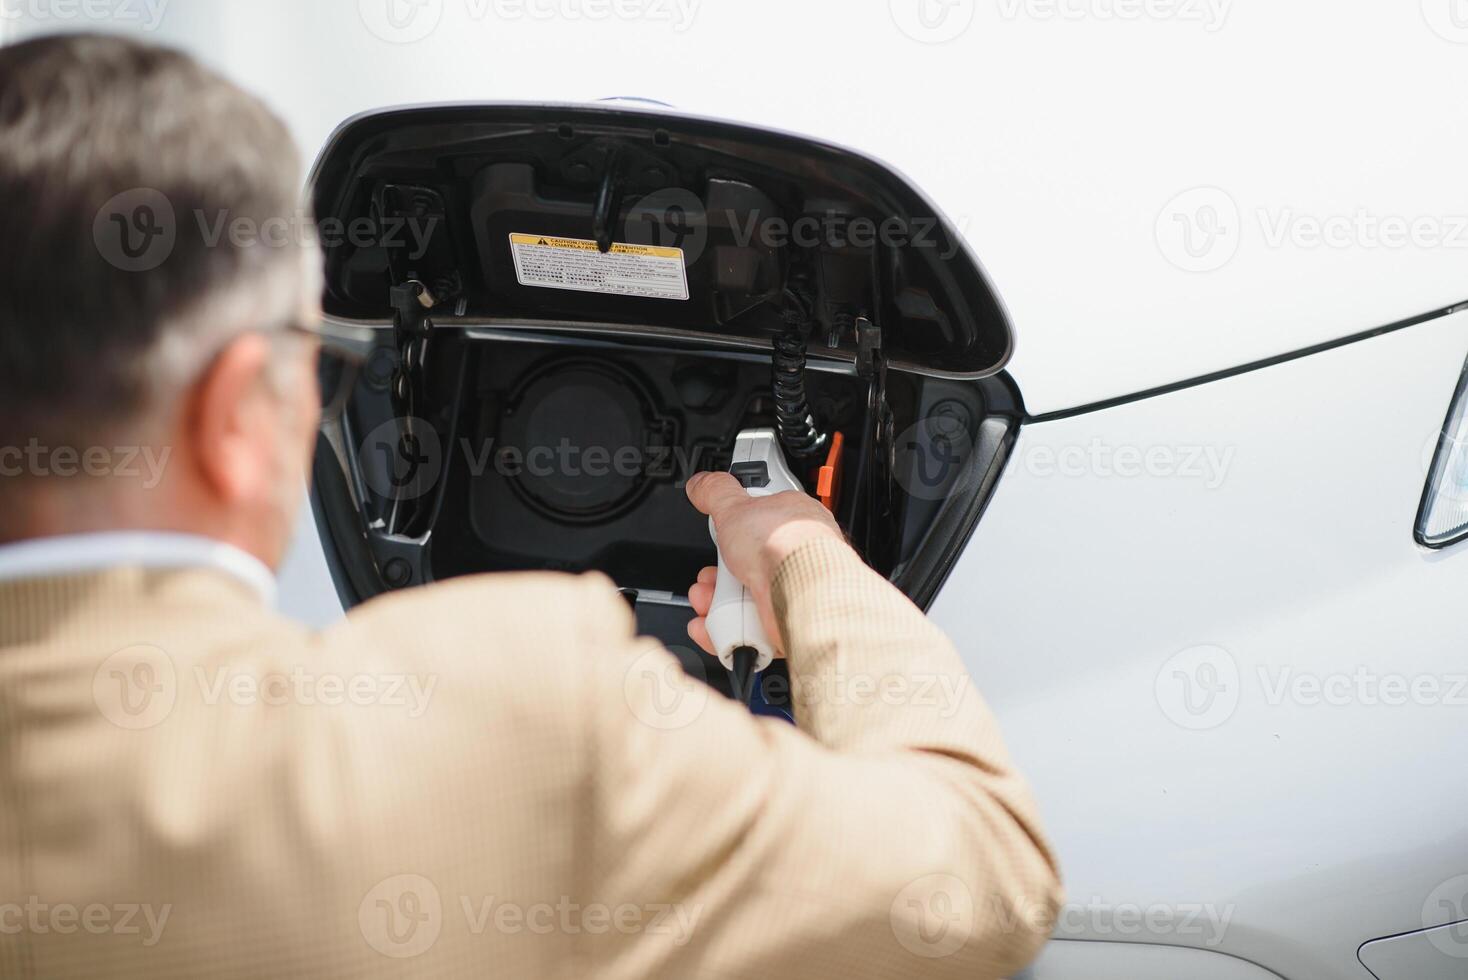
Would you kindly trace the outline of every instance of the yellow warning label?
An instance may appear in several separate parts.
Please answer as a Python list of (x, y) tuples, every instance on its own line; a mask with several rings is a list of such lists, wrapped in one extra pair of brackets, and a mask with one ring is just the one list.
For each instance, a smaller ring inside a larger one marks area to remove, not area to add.
[(689, 294), (684, 253), (679, 248), (616, 243), (604, 254), (594, 241), (527, 234), (510, 234), (509, 239), (518, 281), (520, 285), (659, 299), (688, 300)]

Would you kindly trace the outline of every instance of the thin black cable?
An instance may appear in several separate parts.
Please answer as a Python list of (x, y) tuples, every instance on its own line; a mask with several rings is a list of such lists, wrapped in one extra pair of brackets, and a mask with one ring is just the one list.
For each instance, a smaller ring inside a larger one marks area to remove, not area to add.
[(732, 666), (730, 670), (734, 695), (740, 702), (749, 705), (753, 699), (754, 685), (757, 675), (754, 668), (758, 661), (759, 653), (754, 647), (742, 646), (735, 649), (732, 656)]

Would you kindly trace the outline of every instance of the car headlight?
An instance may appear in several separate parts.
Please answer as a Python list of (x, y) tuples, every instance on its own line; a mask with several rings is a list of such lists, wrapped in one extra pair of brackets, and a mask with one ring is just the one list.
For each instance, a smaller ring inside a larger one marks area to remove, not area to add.
[(1429, 548), (1442, 548), (1468, 537), (1468, 365), (1459, 381), (1452, 406), (1438, 442), (1418, 516), (1415, 534), (1419, 543)]

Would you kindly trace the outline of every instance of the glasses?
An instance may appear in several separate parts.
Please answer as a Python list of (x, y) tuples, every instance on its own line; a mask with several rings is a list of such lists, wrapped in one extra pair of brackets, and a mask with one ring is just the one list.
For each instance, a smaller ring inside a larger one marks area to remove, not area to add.
[(318, 380), (321, 396), (321, 414), (323, 422), (337, 421), (342, 417), (354, 389), (358, 374), (372, 352), (380, 343), (381, 331), (376, 329), (320, 320), (313, 322), (298, 320), (287, 324), (288, 333), (315, 339), (321, 345), (318, 360)]

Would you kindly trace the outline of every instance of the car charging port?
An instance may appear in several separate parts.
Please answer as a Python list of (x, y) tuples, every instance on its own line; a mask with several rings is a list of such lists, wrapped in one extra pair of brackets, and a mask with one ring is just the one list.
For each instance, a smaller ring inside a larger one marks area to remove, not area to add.
[(329, 564), (347, 605), (411, 585), (482, 572), (534, 570), (605, 573), (631, 598), (642, 630), (662, 640), (715, 686), (728, 687), (727, 674), (688, 649), (686, 588), (716, 557), (705, 519), (688, 504), (684, 485), (693, 472), (729, 469), (739, 432), (774, 429), (795, 478), (830, 509), (868, 563), (923, 604), (932, 596), (993, 488), (1022, 412), (1001, 368), (1011, 343), (1002, 308), (959, 238), (908, 183), (875, 161), (816, 142), (733, 125), (628, 110), (491, 106), (398, 111), (351, 122), (329, 144), (312, 181), (317, 214), (349, 225), (365, 217), (398, 231), (379, 242), (344, 241), (327, 247), (327, 318), (379, 336), (360, 382), (319, 446), (313, 494)]

